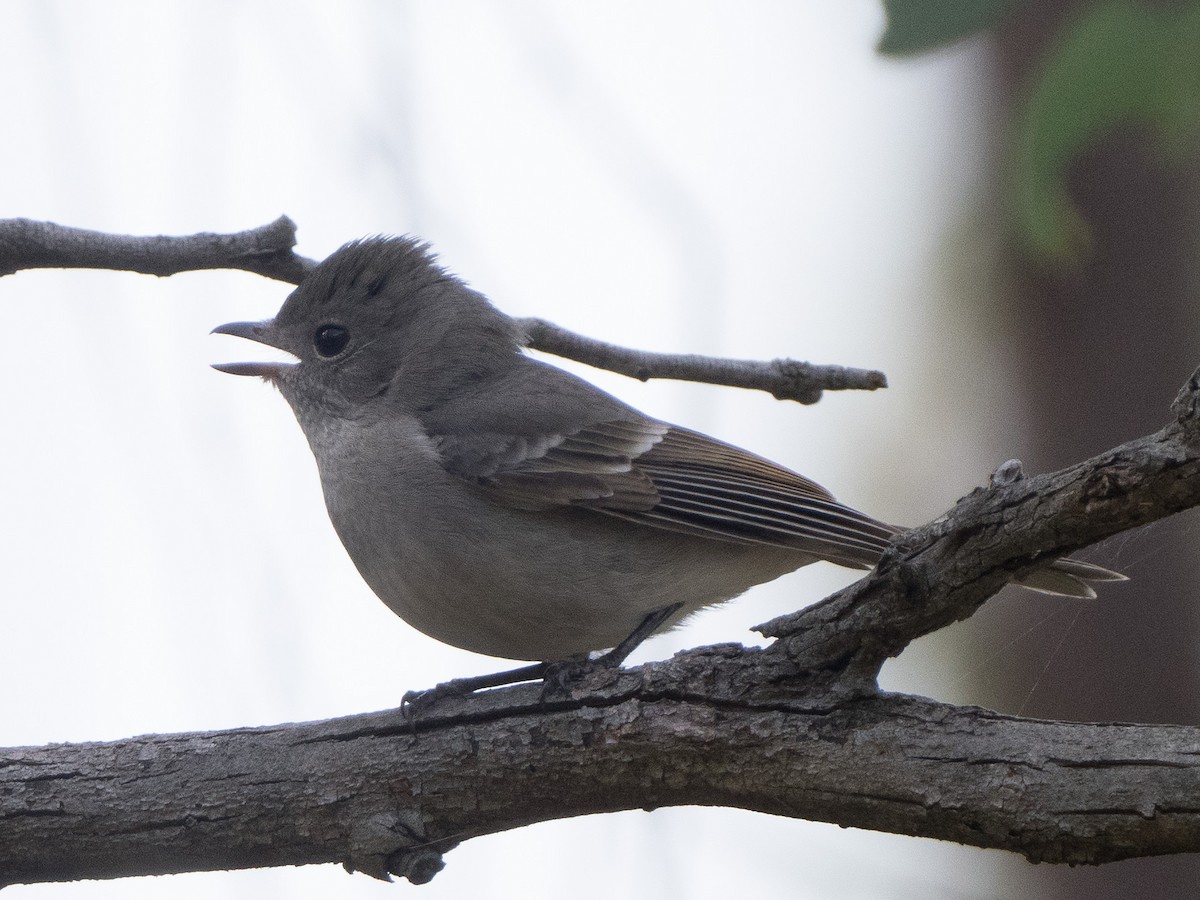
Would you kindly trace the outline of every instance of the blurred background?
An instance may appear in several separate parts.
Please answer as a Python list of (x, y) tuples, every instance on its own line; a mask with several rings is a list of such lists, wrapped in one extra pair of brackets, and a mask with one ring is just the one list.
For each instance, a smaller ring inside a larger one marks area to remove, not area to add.
[[(1200, 361), (1196, 318), (1200, 3), (902, 0), (853, 2), (508, 2), (9, 0), (0, 5), (1, 213), (129, 234), (243, 230), (287, 213), (299, 224), (299, 252), (317, 258), (366, 233), (417, 233), (435, 244), (444, 263), (512, 315), (538, 315), (597, 338), (649, 349), (767, 359), (780, 356), (885, 370), (888, 391), (829, 395), (813, 408), (713, 386), (636, 382), (589, 370), (586, 376), (650, 413), (743, 445), (809, 475), (855, 506), (896, 523), (934, 518), (1011, 456), (1033, 473), (1060, 467), (1162, 425), (1175, 392)], [(327, 521), (309, 451), (285, 403), (265, 385), (212, 372), (209, 362), (253, 358), (253, 346), (207, 333), (217, 323), (272, 316), (289, 287), (239, 272), (188, 273), (165, 279), (115, 272), (31, 271), (0, 279), (6, 430), (1, 454), (0, 746), (91, 740), (315, 719), (396, 706), (404, 691), (505, 665), (437, 644), (393, 617), (362, 584)], [(465, 842), (430, 886), (385, 885), (332, 866), (9, 888), (5, 898), (212, 897), (444, 897), (783, 896), (809, 898), (1194, 896), (1200, 873), (1195, 856), (1082, 869), (1036, 867), (999, 853), (726, 810), (677, 808), (557, 822)], [(884, 687), (1049, 718), (1197, 723), (1195, 516), (1185, 516), (1113, 540), (1086, 555), (1134, 577), (1087, 604), (1007, 590), (972, 619), (920, 642), (885, 668)], [(751, 626), (820, 598), (856, 576), (825, 564), (785, 577), (646, 645), (635, 662), (711, 641), (755, 641)]]

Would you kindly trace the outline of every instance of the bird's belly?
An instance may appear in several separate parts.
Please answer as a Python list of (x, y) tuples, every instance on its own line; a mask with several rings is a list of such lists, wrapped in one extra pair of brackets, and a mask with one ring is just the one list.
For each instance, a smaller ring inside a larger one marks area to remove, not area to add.
[(348, 504), (327, 496), (331, 518), (346, 548), (368, 585), (393, 611), (412, 626), (441, 641), (474, 652), (517, 660), (553, 660), (618, 644), (653, 610), (680, 601), (684, 606), (667, 626), (700, 608), (729, 599), (754, 584), (772, 579), (812, 560), (796, 552), (681, 535), (578, 508), (531, 512), (502, 507), (461, 483), (452, 481), (413, 491), (400, 504), (360, 495)]

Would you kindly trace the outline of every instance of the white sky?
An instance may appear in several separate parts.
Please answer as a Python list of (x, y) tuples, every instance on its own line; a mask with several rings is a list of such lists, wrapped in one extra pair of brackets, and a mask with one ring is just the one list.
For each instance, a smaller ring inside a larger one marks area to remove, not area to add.
[[(833, 395), (812, 409), (712, 386), (638, 383), (593, 372), (587, 376), (651, 413), (745, 445), (811, 475), (849, 502), (891, 521), (922, 521), (947, 507), (1004, 457), (1005, 448), (974, 456), (985, 427), (960, 418), (950, 441), (938, 421), (950, 409), (996, 410), (1004, 388), (972, 325), (952, 311), (977, 288), (969, 275), (982, 266), (972, 203), (987, 168), (981, 53), (970, 43), (912, 63), (885, 62), (872, 52), (883, 23), (878, 0), (786, 2), (309, 2), (9, 0), (0, 6), (5, 141), (0, 142), (0, 213), (128, 233), (240, 230), (288, 213), (300, 225), (300, 252), (319, 258), (362, 234), (414, 232), (433, 242), (445, 262), (512, 315), (540, 315), (596, 337), (647, 348), (762, 358), (781, 356), (885, 369), (893, 388), (876, 394)], [(404, 691), (505, 665), (433, 643), (392, 616), (359, 580), (325, 518), (312, 459), (285, 403), (265, 385), (212, 372), (209, 362), (245, 358), (247, 345), (207, 334), (216, 323), (271, 316), (288, 289), (244, 273), (193, 273), (162, 280), (132, 274), (46, 271), (0, 278), (6, 423), (0, 469), (3, 651), (0, 661), (0, 746), (266, 724), (395, 707)], [(729, 811), (681, 809), (552, 823), (462, 845), (430, 886), (384, 885), (328, 867), (7, 889), (7, 898), (311, 896), (572, 897), (986, 897), (995, 856), (962, 848)], [(706, 642), (754, 639), (750, 626), (820, 597), (854, 576), (820, 565), (766, 587), (645, 648), (638, 660)], [(918, 669), (899, 669), (904, 686), (933, 690)]]

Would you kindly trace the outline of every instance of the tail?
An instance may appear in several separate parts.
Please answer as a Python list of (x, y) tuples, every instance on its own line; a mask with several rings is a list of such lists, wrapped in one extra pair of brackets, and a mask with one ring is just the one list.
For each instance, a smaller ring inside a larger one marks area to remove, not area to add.
[(1089, 599), (1094, 599), (1097, 595), (1092, 583), (1117, 582), (1128, 580), (1127, 576), (1096, 565), (1069, 558), (1062, 558), (1014, 580), (1013, 583), (1040, 592), (1056, 595)]
[[(875, 519), (833, 501), (823, 506), (836, 509), (840, 515), (837, 523), (841, 528), (836, 532), (831, 528), (819, 546), (808, 533), (799, 547), (837, 564), (852, 568), (868, 569), (874, 567), (895, 536), (907, 530)], [(1046, 594), (1095, 600), (1097, 594), (1092, 585), (1098, 583), (1128, 581), (1127, 576), (1103, 567), (1071, 558), (1059, 558), (1010, 582)]]
[[(1097, 593), (1092, 584), (1128, 581), (1128, 576), (1103, 567), (1071, 558), (1060, 558), (1018, 578), (1013, 579), (1011, 583), (1046, 594), (1095, 600)], [(826, 549), (821, 550), (823, 557), (838, 564), (856, 568), (871, 568), (878, 562), (879, 556), (895, 535), (902, 533), (905, 529), (875, 520), (848, 509), (851, 514), (859, 516), (864, 522), (875, 527), (873, 531), (864, 526), (859, 528), (859, 540), (855, 545), (839, 548), (839, 556)]]
[[(1128, 581), (1127, 576), (1103, 567), (1071, 558), (1059, 558), (1010, 582), (1046, 594), (1095, 600), (1097, 594), (1092, 584), (1099, 583)], [(851, 509), (843, 507), (846, 517), (857, 516), (861, 523), (855, 531), (855, 543), (844, 542), (840, 545), (822, 547), (819, 552), (824, 558), (841, 565), (856, 568), (872, 568), (878, 561), (880, 555), (895, 536), (905, 529), (875, 520)]]

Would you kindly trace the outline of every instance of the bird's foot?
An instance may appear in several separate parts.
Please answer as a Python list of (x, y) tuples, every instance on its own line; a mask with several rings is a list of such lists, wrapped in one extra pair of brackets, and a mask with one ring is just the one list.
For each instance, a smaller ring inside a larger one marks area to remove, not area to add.
[(427, 712), (443, 700), (453, 697), (463, 697), (482, 690), (530, 681), (542, 680), (548, 664), (538, 663), (532, 665), (490, 674), (456, 679), (441, 683), (432, 688), (406, 692), (401, 699), (401, 711), (409, 725), (415, 730), (417, 715)]
[(481, 690), (538, 680), (543, 681), (542, 700), (569, 693), (571, 685), (596, 672), (618, 670), (627, 657), (648, 637), (660, 629), (683, 605), (677, 603), (651, 611), (634, 630), (614, 648), (594, 658), (576, 657), (549, 663), (537, 663), (519, 668), (486, 675), (454, 679), (426, 690), (405, 692), (401, 702), (401, 710), (411, 729), (415, 732), (417, 716), (427, 712), (443, 699), (466, 696)]

